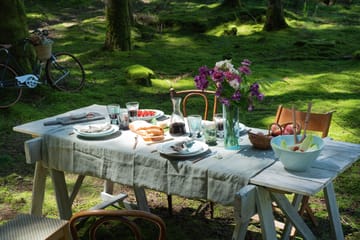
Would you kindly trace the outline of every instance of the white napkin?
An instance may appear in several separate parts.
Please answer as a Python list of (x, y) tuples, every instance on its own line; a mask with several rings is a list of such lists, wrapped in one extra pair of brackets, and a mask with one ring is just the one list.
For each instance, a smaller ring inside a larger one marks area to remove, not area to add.
[(93, 124), (95, 125), (91, 125), (77, 126), (77, 130), (82, 133), (97, 133), (106, 131), (111, 129), (111, 124)]

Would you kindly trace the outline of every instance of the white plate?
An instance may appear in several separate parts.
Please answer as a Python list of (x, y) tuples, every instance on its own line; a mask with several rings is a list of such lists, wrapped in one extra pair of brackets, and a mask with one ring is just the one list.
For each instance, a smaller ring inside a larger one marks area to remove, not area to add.
[[(76, 125), (73, 127), (76, 134), (83, 137), (95, 138), (100, 137), (108, 136), (116, 132), (119, 127), (116, 125), (111, 125), (107, 128), (106, 126), (110, 124), (107, 123), (104, 123), (100, 124), (94, 124), (80, 125)], [(93, 132), (86, 132), (96, 128), (104, 128), (104, 130)]]
[(173, 157), (179, 157), (181, 158), (186, 157), (190, 157), (198, 155), (203, 153), (207, 151), (208, 149), (208, 145), (203, 142), (199, 141), (194, 141), (194, 144), (189, 148), (185, 151), (178, 152), (173, 150), (172, 146), (178, 142), (183, 141), (181, 140), (176, 140), (178, 141), (173, 141), (164, 143), (160, 145), (159, 145), (157, 150), (162, 154)]
[(141, 120), (148, 121), (161, 116), (164, 115), (164, 112), (159, 110), (153, 109), (139, 109), (139, 111), (153, 111), (156, 113), (152, 116), (141, 117), (137, 117), (137, 120)]

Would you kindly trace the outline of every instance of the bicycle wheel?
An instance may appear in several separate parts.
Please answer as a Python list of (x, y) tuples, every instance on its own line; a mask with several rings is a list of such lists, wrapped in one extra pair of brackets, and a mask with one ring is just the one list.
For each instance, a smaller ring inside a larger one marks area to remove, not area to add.
[(20, 98), (22, 94), (22, 88), (18, 86), (17, 81), (15, 77), (19, 75), (17, 73), (12, 67), (2, 64), (0, 64), (0, 108), (7, 108), (15, 104)]
[(81, 89), (84, 85), (85, 81), (85, 73), (83, 67), (79, 61), (76, 57), (69, 53), (63, 52), (54, 54), (47, 62), (46, 67), (46, 72), (47, 78), (51, 85), (55, 88), (62, 91), (77, 91)]

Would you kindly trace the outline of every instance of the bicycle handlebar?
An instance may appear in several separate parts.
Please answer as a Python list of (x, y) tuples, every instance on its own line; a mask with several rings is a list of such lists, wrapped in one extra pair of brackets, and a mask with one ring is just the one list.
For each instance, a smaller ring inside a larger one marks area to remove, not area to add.
[(49, 34), (48, 30), (44, 30), (36, 29), (31, 33), (34, 34), (41, 36), (48, 36)]

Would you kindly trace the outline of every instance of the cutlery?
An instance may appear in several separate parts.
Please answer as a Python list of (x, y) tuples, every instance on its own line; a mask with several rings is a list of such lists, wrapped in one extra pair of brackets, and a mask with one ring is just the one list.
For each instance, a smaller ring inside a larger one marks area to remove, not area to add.
[(214, 155), (218, 152), (216, 151), (211, 151), (193, 160), (192, 161), (193, 164), (198, 162), (204, 159)]
[(82, 113), (74, 114), (69, 116), (61, 117), (55, 118), (57, 119), (47, 121), (42, 124), (45, 126), (62, 124), (60, 125), (67, 125), (71, 124), (78, 123), (93, 121), (103, 119), (105, 119), (105, 117), (99, 113), (95, 112), (92, 112), (88, 113)]
[(133, 150), (135, 150), (137, 146), (138, 142), (138, 135), (137, 135), (133, 138), (135, 138), (135, 141), (133, 146)]
[(170, 146), (174, 151), (179, 152), (188, 152), (190, 147), (191, 148), (194, 145), (195, 141), (191, 139), (190, 140), (182, 141), (174, 143), (174, 145), (172, 146)]
[(166, 139), (158, 141), (147, 143), (147, 145), (151, 145), (165, 142), (170, 141), (175, 139), (173, 138), (170, 138)]

